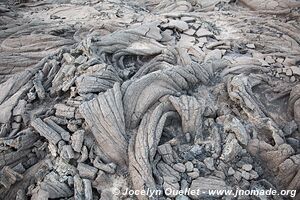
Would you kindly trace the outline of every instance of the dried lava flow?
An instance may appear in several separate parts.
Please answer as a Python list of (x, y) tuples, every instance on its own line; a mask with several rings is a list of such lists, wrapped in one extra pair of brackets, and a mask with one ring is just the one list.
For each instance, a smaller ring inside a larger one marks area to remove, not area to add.
[[(58, 38), (48, 33), (58, 32), (49, 27), (39, 34), (34, 43), (30, 42), (37, 32), (31, 25), (25, 26), (23, 32), (18, 28), (0, 29), (6, 36), (1, 37), (1, 48), (6, 52), (0, 53), (5, 71), (18, 56), (25, 56), (30, 65), (25, 67), (16, 59), (16, 65), (21, 66), (21, 73), (7, 72), (12, 77), (0, 85), (0, 153), (2, 157), (0, 164), (0, 199), (99, 199), (195, 199), (224, 198), (220, 196), (208, 196), (207, 190), (244, 189), (277, 189), (300, 190), (300, 138), (299, 134), (300, 116), (299, 100), (300, 46), (299, 1), (289, 1), (285, 4), (274, 0), (259, 7), (255, 0), (240, 5), (231, 1), (148, 1), (141, 3), (106, 1), (91, 4), (89, 10), (93, 7), (108, 23), (92, 29), (76, 43), (71, 34), (78, 33), (77, 26), (65, 27)], [(159, 190), (163, 192), (154, 196), (140, 195), (133, 197), (120, 194), (129, 188), (136, 190)], [(200, 190), (207, 193), (179, 195), (165, 191), (185, 189)], [(0, 13), (7, 19), (12, 20), (9, 9), (0, 7)], [(124, 19), (124, 28), (115, 19), (114, 14)], [(41, 50), (47, 56), (34, 65), (41, 56), (37, 52)], [(273, 195), (270, 199), (283, 199), (288, 197)], [(72, 9), (74, 5), (68, 5), (67, 10)], [(135, 20), (125, 20), (133, 16)], [(44, 24), (34, 25), (41, 28)], [(278, 9), (285, 8), (286, 13)], [(115, 194), (116, 189), (121, 193)]]

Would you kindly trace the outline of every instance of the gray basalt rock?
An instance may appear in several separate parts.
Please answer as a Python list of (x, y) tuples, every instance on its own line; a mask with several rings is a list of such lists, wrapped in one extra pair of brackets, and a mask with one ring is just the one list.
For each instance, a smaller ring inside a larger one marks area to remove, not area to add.
[[(197, 199), (202, 198), (209, 197), (209, 190), (227, 190), (231, 188), (222, 180), (215, 177), (211, 177), (207, 178), (200, 177), (192, 181), (190, 189), (195, 191), (199, 190), (199, 192), (198, 194), (194, 194), (188, 195), (193, 199)], [(216, 198), (220, 196), (220, 195), (215, 194), (217, 195), (212, 195)]]
[(59, 176), (56, 174), (52, 172), (52, 173), (47, 174), (43, 181), (43, 182), (40, 183), (40, 189), (38, 190), (42, 190), (48, 193), (48, 198), (57, 198), (70, 197), (73, 193), (72, 191), (66, 184), (59, 181)]
[(80, 107), (80, 111), (83, 116), (88, 124), (89, 124), (94, 135), (102, 152), (113, 161), (117, 163), (122, 166), (126, 165), (128, 162), (128, 157), (123, 155), (127, 150), (128, 143), (127, 139), (127, 135), (125, 131), (125, 123), (123, 107), (122, 98), (122, 94), (120, 90), (120, 84), (116, 83), (112, 89), (108, 90), (104, 93), (98, 95), (98, 97), (90, 101), (83, 103)]
[[(265, 2), (258, 0), (233, 2), (228, 0), (134, 1), (103, 0), (84, 4), (78, 1), (66, 1), (62, 10), (58, 1), (48, 2), (28, 1), (8, 6), (0, 2), (0, 199), (98, 199), (102, 200), (133, 199), (140, 200), (230, 198), (224, 195), (209, 196), (208, 190), (253, 189), (300, 190), (299, 129), (300, 120), (299, 79), (299, 59), (300, 45), (298, 14), (299, 4), (292, 1), (282, 2), (275, 0)], [(130, 190), (139, 191), (162, 191), (153, 195), (123, 194)], [(178, 194), (179, 190), (197, 190), (200, 193)]]
[[(164, 70), (160, 70), (149, 74), (135, 81), (125, 88), (124, 97), (123, 96), (124, 104), (124, 109), (125, 113), (126, 125), (129, 128), (135, 128), (140, 121), (142, 113), (144, 113), (159, 99), (165, 96), (170, 95), (175, 95), (185, 90), (193, 85), (202, 83), (206, 85), (209, 81), (209, 74), (206, 69), (212, 64), (204, 65), (200, 65), (194, 62), (191, 66), (182, 67), (178, 66), (169, 68)], [(146, 93), (146, 91), (152, 91), (150, 94)]]
[(44, 122), (39, 118), (37, 118), (31, 122), (31, 126), (42, 136), (44, 137), (50, 142), (54, 144), (56, 144), (62, 139), (60, 134), (58, 133)]
[(250, 138), (244, 127), (240, 121), (234, 117), (230, 116), (226, 116), (224, 123), (224, 131), (233, 132), (238, 141), (243, 145), (247, 146), (248, 143)]

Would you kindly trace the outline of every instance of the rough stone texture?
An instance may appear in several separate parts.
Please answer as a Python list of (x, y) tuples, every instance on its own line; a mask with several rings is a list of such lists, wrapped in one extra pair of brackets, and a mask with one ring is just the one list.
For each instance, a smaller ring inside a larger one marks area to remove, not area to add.
[(101, 94), (96, 98), (90, 101), (85, 103), (80, 106), (80, 111), (83, 116), (89, 124), (96, 139), (105, 156), (110, 158), (114, 161), (122, 165), (127, 163), (127, 156), (124, 156), (124, 152), (127, 148), (128, 142), (126, 141), (125, 124), (123, 109), (122, 100), (122, 96), (119, 84), (115, 84), (114, 88), (109, 90), (106, 92)]
[[(101, 199), (207, 199), (207, 189), (255, 188), (300, 190), (300, 145), (299, 138), (300, 112), (299, 56), (300, 52), (299, 1), (260, 0), (238, 1), (221, 0), (139, 1), (78, 1), (9, 1), (0, 4), (0, 199)], [(122, 195), (127, 189), (142, 190), (175, 190), (188, 188), (204, 190), (198, 195), (156, 194), (152, 197), (140, 195)], [(213, 198), (231, 198), (221, 195)]]
[[(223, 190), (230, 189), (230, 187), (228, 187), (224, 181), (215, 177), (206, 178), (202, 177), (200, 177), (192, 181), (191, 186), (191, 190), (195, 190), (195, 192), (198, 188), (200, 191), (199, 195), (191, 195), (189, 196), (193, 199), (197, 199), (202, 198), (209, 197), (208, 191), (211, 190)], [(219, 196), (217, 195), (214, 197), (216, 198)]]

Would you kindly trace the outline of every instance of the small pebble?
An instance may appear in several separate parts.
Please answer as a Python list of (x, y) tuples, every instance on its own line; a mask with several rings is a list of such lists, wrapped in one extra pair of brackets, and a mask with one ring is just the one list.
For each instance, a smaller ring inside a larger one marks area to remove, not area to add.
[(244, 164), (242, 167), (243, 170), (247, 171), (247, 172), (252, 170), (252, 165), (250, 164)]
[(191, 137), (190, 133), (186, 133), (185, 135), (187, 143), (190, 143), (191, 141)]
[(235, 174), (235, 171), (231, 166), (228, 171), (228, 175), (231, 176)]
[(265, 61), (270, 64), (276, 63), (275, 62), (275, 60), (270, 56), (266, 56)]
[(292, 70), (291, 69), (287, 69), (286, 72), (287, 77), (288, 76), (292, 76), (293, 74)]
[(242, 171), (241, 176), (243, 178), (247, 180), (251, 179), (250, 178), (250, 173), (246, 172), (247, 171)]
[(251, 49), (255, 49), (255, 45), (253, 44), (246, 44), (246, 48), (247, 47)]
[(187, 172), (192, 172), (194, 167), (192, 162), (189, 161), (185, 163), (185, 165)]
[(295, 82), (296, 80), (295, 76), (291, 76), (290, 80), (291, 82)]
[(177, 163), (173, 165), (173, 169), (175, 169), (177, 171), (182, 173), (185, 172), (186, 168), (184, 164), (180, 163)]
[(251, 170), (250, 173), (250, 179), (257, 179), (259, 176), (257, 172), (253, 170)]
[(236, 171), (234, 175), (234, 178), (238, 181), (240, 181), (242, 177), (241, 174), (241, 173), (242, 172)]
[(195, 179), (199, 177), (199, 172), (191, 172), (187, 173), (188, 175), (189, 176), (193, 179)]
[(204, 162), (207, 168), (213, 171), (214, 169), (215, 171), (214, 163), (214, 159), (210, 157), (207, 158), (206, 159), (205, 157)]

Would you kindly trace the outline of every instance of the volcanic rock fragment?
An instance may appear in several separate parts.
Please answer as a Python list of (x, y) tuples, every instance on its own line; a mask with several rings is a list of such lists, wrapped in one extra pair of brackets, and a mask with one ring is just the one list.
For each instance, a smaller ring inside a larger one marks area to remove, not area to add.
[[(298, 81), (300, 42), (297, 10), (299, 6), (294, 0), (283, 2), (272, 0), (264, 2), (257, 0), (235, 2), (227, 0), (178, 1), (160, 0), (140, 2), (115, 2), (104, 0), (100, 3), (94, 2), (87, 6), (75, 1), (67, 2), (63, 10), (54, 1), (50, 4), (38, 3), (22, 3), (18, 8), (24, 15), (24, 20), (10, 8), (0, 5), (0, 137), (0, 199), (102, 199), (182, 199), (231, 198), (225, 195), (209, 196), (207, 190), (224, 190), (233, 188), (254, 189), (299, 190), (300, 167), (298, 126), (300, 122)], [(121, 195), (126, 189), (164, 191), (151, 197), (142, 195)], [(200, 190), (200, 194), (178, 195), (167, 190)], [(92, 16), (81, 12), (86, 9), (95, 11)], [(26, 68), (26, 70), (3, 83), (7, 78)], [(239, 7), (241, 2), (254, 11)], [(38, 16), (44, 5), (48, 11)], [(61, 50), (54, 52), (59, 46), (66, 46)], [(36, 61), (47, 54), (36, 66)], [(71, 47), (75, 39), (78, 43)], [(83, 16), (92, 17), (84, 20)], [(40, 24), (40, 17), (45, 21)]]
[(54, 144), (56, 144), (62, 139), (60, 135), (54, 130), (39, 118), (37, 118), (31, 122), (31, 126), (42, 136), (44, 137), (50, 142)]
[(56, 109), (55, 115), (59, 117), (64, 117), (69, 119), (74, 118), (75, 112), (75, 107), (67, 106), (63, 104), (57, 104), (53, 107)]
[(77, 169), (78, 169), (80, 177), (85, 178), (87, 178), (93, 180), (95, 177), (98, 171), (96, 168), (86, 164), (82, 163), (78, 163)]
[[(200, 177), (195, 180), (193, 180), (190, 188), (195, 191), (199, 190), (200, 191), (199, 194), (192, 194), (189, 196), (193, 199), (197, 199), (202, 198), (209, 197), (209, 190), (225, 190), (230, 188), (230, 187), (226, 185), (226, 183), (222, 180), (218, 178), (214, 177), (205, 178), (201, 177)], [(219, 195), (215, 194), (214, 196), (216, 199)]]
[(71, 137), (72, 145), (72, 149), (73, 147), (74, 151), (79, 152), (81, 152), (81, 149), (83, 144), (84, 136), (84, 132), (85, 134), (84, 130), (79, 130), (75, 132), (74, 132)]
[(109, 90), (104, 93), (98, 95), (98, 97), (88, 102), (83, 103), (80, 107), (80, 111), (86, 121), (90, 126), (93, 133), (98, 143), (99, 147), (105, 155), (105, 156), (109, 158), (123, 167), (128, 161), (127, 156), (124, 156), (124, 152), (127, 152), (127, 135), (125, 131), (125, 124), (122, 99), (122, 94), (120, 90), (120, 86), (117, 82), (113, 88)]

